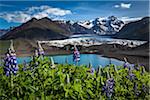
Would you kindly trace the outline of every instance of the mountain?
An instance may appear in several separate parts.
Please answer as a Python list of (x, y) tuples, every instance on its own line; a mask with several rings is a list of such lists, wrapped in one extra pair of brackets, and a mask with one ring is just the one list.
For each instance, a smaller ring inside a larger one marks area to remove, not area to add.
[(94, 33), (101, 35), (109, 35), (114, 34), (120, 30), (124, 25), (124, 22), (123, 21), (118, 19), (118, 18), (114, 16), (111, 16), (107, 18), (97, 18), (93, 20), (90, 21), (80, 22), (78, 24), (88, 29), (93, 30)]
[(24, 38), (25, 39), (43, 40), (56, 39), (61, 39), (66, 38), (73, 34), (78, 33), (93, 33), (93, 31), (82, 26), (76, 23), (72, 23), (69, 21), (63, 21), (55, 20), (55, 21), (45, 17), (46, 18), (39, 19), (33, 18), (27, 22), (22, 24), (21, 26), (16, 27), (10, 31), (6, 34), (1, 37), (1, 39), (7, 40), (10, 39)]
[(10, 30), (8, 29), (0, 29), (0, 37), (5, 34)]
[(61, 28), (61, 27), (51, 20), (47, 18), (43, 18), (38, 20), (39, 19), (33, 18), (27, 22), (22, 24), (22, 25), (15, 28), (10, 31), (6, 34), (1, 37), (1, 39), (8, 39), (6, 40), (11, 39), (23, 38), (28, 39), (40, 39), (38, 40), (46, 39), (44, 40), (49, 39), (56, 39), (65, 38), (71, 33), (67, 31)]
[(57, 20), (56, 23), (59, 24), (60, 27), (68, 31), (73, 34), (80, 33), (81, 34), (85, 33), (86, 34), (90, 34), (94, 33), (93, 30), (86, 28), (80, 25), (76, 22), (66, 21), (61, 21), (61, 22)]
[(131, 23), (129, 22), (134, 22), (142, 19), (142, 17), (123, 17), (119, 19), (121, 20), (126, 24)]
[(73, 32), (76, 33), (81, 33), (94, 34), (93, 30), (91, 29), (86, 28), (80, 25), (76, 22), (76, 23), (73, 24), (74, 29)]
[[(0, 39), (6, 40), (11, 39), (23, 38), (25, 39), (44, 40), (57, 39), (61, 39), (68, 38), (70, 35), (75, 34), (90, 34), (107, 35), (113, 35), (117, 33), (120, 34), (120, 29), (121, 31), (122, 27), (127, 25), (131, 22), (130, 21), (134, 23), (135, 19), (123, 21), (114, 16), (111, 16), (107, 18), (97, 18), (93, 20), (77, 22), (68, 21), (60, 20), (52, 20), (48, 18), (44, 17), (46, 18), (39, 19), (33, 18), (27, 22), (17, 27), (15, 27), (1, 37)], [(127, 30), (132, 30), (129, 28), (127, 28)], [(116, 36), (117, 38), (117, 35)]]
[(150, 21), (150, 17), (144, 17), (144, 18), (138, 21), (132, 22), (129, 23), (124, 26), (114, 37), (116, 38), (129, 39), (144, 40), (149, 41), (149, 29)]

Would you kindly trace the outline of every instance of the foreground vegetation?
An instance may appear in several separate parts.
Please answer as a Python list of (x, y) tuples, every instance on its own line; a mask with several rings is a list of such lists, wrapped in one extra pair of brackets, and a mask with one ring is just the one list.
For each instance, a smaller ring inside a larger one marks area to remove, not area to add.
[(150, 75), (147, 71), (146, 73), (143, 66), (120, 66), (110, 65), (103, 68), (99, 67), (96, 71), (92, 68), (85, 66), (79, 66), (64, 64), (60, 64), (54, 65), (52, 58), (50, 61), (49, 59), (45, 57), (40, 56), (38, 57), (34, 57), (30, 63), (26, 64), (20, 64), (19, 66), (19, 70), (16, 75), (10, 74), (12, 75), (7, 76), (5, 75), (4, 68), (2, 65), (0, 68), (0, 100), (7, 99), (15, 99), (36, 100), (42, 99), (47, 100), (68, 100), (79, 99), (77, 100), (84, 99), (92, 99), (96, 100), (115, 99), (121, 100), (130, 99), (142, 99), (148, 100), (150, 97), (149, 89), (150, 85)]

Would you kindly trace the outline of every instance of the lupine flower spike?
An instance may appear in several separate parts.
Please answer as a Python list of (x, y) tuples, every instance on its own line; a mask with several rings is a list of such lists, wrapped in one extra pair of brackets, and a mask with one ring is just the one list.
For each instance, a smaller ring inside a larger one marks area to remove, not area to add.
[(42, 44), (38, 42), (39, 50), (39, 55), (44, 55), (44, 51), (41, 45)]
[(109, 80), (108, 78), (105, 84), (102, 89), (102, 90), (106, 95), (108, 98), (111, 98), (113, 94), (114, 90), (114, 79), (113, 78), (109, 78)]
[(113, 94), (114, 90), (114, 83), (115, 85), (114, 79), (110, 77), (108, 70), (107, 73), (107, 78), (109, 79), (107, 79), (105, 84), (102, 89), (102, 90), (106, 95), (108, 98), (111, 98)]
[(5, 56), (4, 63), (4, 67), (5, 65), (4, 70), (6, 75), (9, 76), (12, 72), (15, 76), (16, 74), (16, 73), (18, 70), (17, 60), (15, 52), (13, 45), (13, 41), (11, 39), (10, 47), (7, 52)]
[(35, 50), (35, 55), (34, 53), (35, 57), (38, 57), (38, 50)]
[(93, 76), (94, 74), (95, 70), (96, 69), (92, 68), (91, 67), (90, 72)]
[(138, 84), (136, 83), (134, 83), (134, 87), (133, 87), (135, 95), (137, 96), (142, 92), (138, 90)]
[(74, 46), (73, 59), (74, 62), (78, 63), (80, 60), (80, 53), (75, 45)]
[(128, 63), (127, 59), (125, 57), (124, 60), (125, 61), (124, 66), (123, 64), (124, 68), (128, 68), (129, 71), (134, 69), (135, 65), (133, 64)]
[(35, 55), (37, 56), (41, 56), (42, 55), (43, 56), (44, 55), (44, 51), (42, 47), (40, 42), (38, 41), (37, 40), (38, 50), (35, 51)]

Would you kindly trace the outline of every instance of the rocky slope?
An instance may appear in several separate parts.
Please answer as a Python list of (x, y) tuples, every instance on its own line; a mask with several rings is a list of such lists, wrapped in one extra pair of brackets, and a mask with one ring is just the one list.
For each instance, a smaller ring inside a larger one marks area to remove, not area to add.
[(0, 37), (5, 34), (10, 30), (8, 29), (0, 29)]
[(114, 37), (117, 38), (128, 39), (143, 40), (149, 41), (149, 29), (150, 21), (150, 17), (146, 17), (138, 21), (132, 22), (129, 23), (124, 26)]

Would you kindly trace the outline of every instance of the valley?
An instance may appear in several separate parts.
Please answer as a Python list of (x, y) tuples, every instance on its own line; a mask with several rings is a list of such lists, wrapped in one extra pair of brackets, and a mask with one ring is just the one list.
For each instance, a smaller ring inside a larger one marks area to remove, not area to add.
[[(82, 54), (98, 54), (104, 56), (118, 59), (124, 61), (124, 58), (127, 58), (130, 63), (137, 63), (145, 65), (147, 70), (148, 70), (148, 57), (149, 40), (147, 40), (148, 34), (148, 28), (147, 28), (149, 25), (148, 18), (146, 17), (140, 20), (141, 19), (135, 20), (137, 21), (124, 22), (120, 20), (113, 16), (109, 17), (105, 19), (97, 18), (95, 20), (91, 21), (88, 24), (87, 22), (73, 23), (69, 21), (62, 21), (56, 20), (54, 21), (48, 18), (44, 18), (40, 19), (33, 18), (27, 22), (19, 26), (14, 28), (5, 34), (0, 37), (1, 46), (0, 54), (2, 58), (3, 56), (4, 58), (5, 51), (8, 49), (9, 45), (9, 40), (13, 39), (14, 43), (14, 47), (16, 51), (18, 57), (23, 57), (30, 56), (34, 55), (34, 51), (38, 48), (37, 42), (39, 42), (42, 46), (45, 52), (45, 55), (55, 55), (72, 54), (73, 46), (76, 45)], [(138, 29), (141, 29), (141, 24), (144, 23), (145, 27), (144, 31), (135, 29), (135, 26), (138, 26)], [(102, 25), (107, 30), (102, 29)], [(137, 34), (137, 35), (132, 36), (132, 33)], [(133, 28), (133, 30), (129, 30)], [(120, 25), (120, 28), (116, 28), (119, 27)], [(98, 28), (93, 28), (96, 27)], [(131, 28), (126, 28), (129, 27)]]

